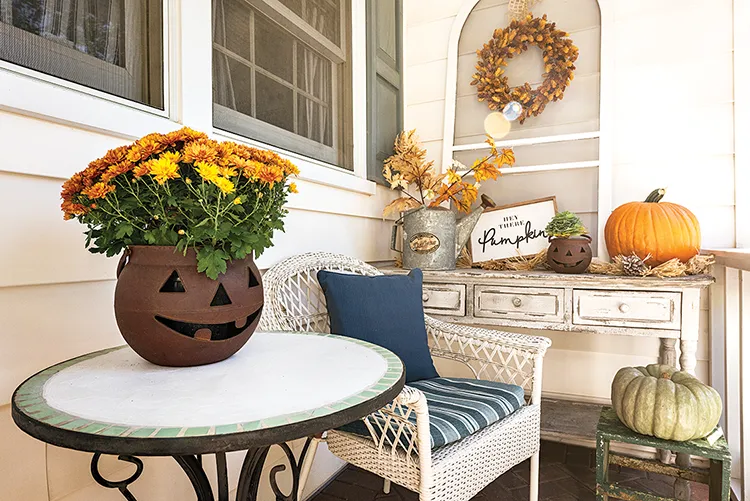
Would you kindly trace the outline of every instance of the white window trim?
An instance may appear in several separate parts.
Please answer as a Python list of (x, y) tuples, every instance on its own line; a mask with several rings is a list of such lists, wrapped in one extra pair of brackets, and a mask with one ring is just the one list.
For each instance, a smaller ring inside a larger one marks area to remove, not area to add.
[[(165, 110), (159, 110), (93, 89), (6, 62), (0, 62), (0, 110), (33, 117), (131, 140), (152, 132), (168, 132), (183, 125), (211, 133), (216, 137), (230, 139), (274, 151), (296, 163), (301, 170), (300, 179), (367, 195), (376, 195), (376, 184), (366, 179), (366, 30), (352, 30), (352, 80), (353, 172), (246, 138), (214, 129), (213, 124), (211, 2), (206, 0), (164, 0), (164, 34), (165, 62), (164, 66)], [(352, 0), (352, 26), (364, 26), (366, 21), (365, 0)], [(40, 176), (66, 178), (73, 172), (26, 172)], [(190, 58), (188, 64), (182, 64), (183, 55)]]
[[(163, 37), (162, 42), (164, 61), (162, 70), (164, 111), (159, 109), (74, 82), (6, 61), (0, 59), (0, 82), (5, 83), (6, 77), (5, 72), (14, 73), (57, 86), (132, 108), (155, 115), (165, 117), (169, 117), (169, 102), (170, 98), (169, 73), (168, 64), (170, 60), (167, 47), (169, 47), (171, 23), (164, 23)], [(162, 19), (168, 21), (170, 12), (170, 0), (163, 0)], [(9, 101), (4, 99), (0, 102), (0, 106), (5, 106)], [(30, 89), (25, 92), (32, 93)]]

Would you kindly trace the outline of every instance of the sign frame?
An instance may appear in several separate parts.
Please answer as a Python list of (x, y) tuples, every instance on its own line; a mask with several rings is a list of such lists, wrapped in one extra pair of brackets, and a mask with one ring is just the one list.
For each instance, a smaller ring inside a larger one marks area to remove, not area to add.
[[(484, 259), (479, 261), (475, 258), (474, 249), (474, 232), (481, 227), (483, 218), (487, 215), (506, 210), (514, 209), (519, 207), (537, 204), (544, 204), (551, 201), (554, 213), (549, 217), (542, 228), (543, 229), (549, 221), (558, 211), (556, 196), (546, 197), (499, 206), (485, 209), (476, 226), (472, 232), (469, 242), (468, 249), (473, 263), (477, 263), (499, 259), (505, 259), (515, 257), (521, 257), (528, 258), (533, 257), (536, 253), (522, 255), (517, 252), (513, 255), (509, 256)], [(545, 238), (545, 242), (549, 241)]]

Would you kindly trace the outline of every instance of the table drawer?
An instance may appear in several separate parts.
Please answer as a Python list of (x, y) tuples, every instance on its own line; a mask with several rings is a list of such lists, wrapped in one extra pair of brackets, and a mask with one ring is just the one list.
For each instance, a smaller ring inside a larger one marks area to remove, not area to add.
[(531, 321), (562, 321), (564, 314), (563, 301), (565, 289), (483, 286), (475, 286), (475, 301), (474, 316), (488, 318), (510, 318)]
[(423, 288), (423, 304), (425, 313), (430, 314), (461, 316), (465, 316), (466, 312), (466, 286), (461, 284), (440, 284), (424, 283)]
[(581, 325), (600, 325), (649, 328), (674, 329), (680, 329), (680, 316), (681, 294), (669, 292), (631, 291), (573, 290), (574, 308), (573, 323)]

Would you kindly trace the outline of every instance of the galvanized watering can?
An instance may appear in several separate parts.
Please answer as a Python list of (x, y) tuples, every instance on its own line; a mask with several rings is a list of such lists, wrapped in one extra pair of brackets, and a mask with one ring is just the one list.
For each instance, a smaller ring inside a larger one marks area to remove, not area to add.
[[(450, 270), (455, 269), (456, 261), (462, 249), (467, 242), (485, 207), (484, 204), (457, 222), (455, 212), (443, 207), (430, 208), (423, 206), (407, 211), (395, 223), (392, 229), (391, 249), (402, 253), (403, 268), (407, 269), (418, 268), (425, 270)], [(403, 241), (402, 250), (396, 249), (397, 231), (400, 225), (403, 229)]]

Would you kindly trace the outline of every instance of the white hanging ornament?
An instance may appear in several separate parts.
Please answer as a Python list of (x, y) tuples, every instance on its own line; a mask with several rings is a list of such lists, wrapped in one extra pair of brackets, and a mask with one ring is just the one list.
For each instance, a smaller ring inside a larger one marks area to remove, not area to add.
[(515, 101), (511, 101), (507, 103), (503, 109), (502, 114), (508, 121), (513, 121), (519, 118), (523, 111), (523, 107), (519, 102)]

